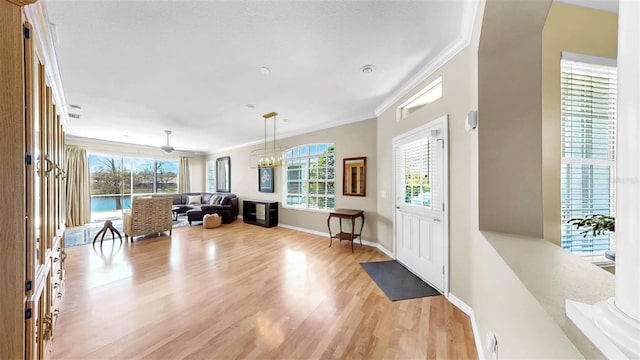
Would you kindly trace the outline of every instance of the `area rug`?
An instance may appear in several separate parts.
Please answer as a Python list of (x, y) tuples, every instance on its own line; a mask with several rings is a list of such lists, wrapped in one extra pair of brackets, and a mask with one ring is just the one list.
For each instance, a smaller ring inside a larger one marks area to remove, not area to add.
[[(100, 222), (91, 223), (82, 227), (72, 229), (65, 232), (65, 247), (71, 247), (80, 245), (91, 244), (96, 234), (103, 228), (104, 222), (100, 220)], [(187, 217), (186, 216), (178, 216), (178, 219), (173, 221), (172, 228), (176, 228), (186, 226), (188, 225)], [(111, 220), (113, 225), (120, 233), (124, 241), (124, 235), (122, 219), (114, 219), (116, 220)], [(111, 240), (112, 236), (111, 232), (107, 231), (103, 241)], [(118, 235), (114, 234), (115, 236), (114, 240), (119, 241)], [(100, 239), (101, 235), (98, 239), (98, 242)]]
[(402, 300), (441, 295), (438, 291), (416, 276), (395, 260), (389, 261), (359, 263), (378, 286), (387, 296), (392, 301)]

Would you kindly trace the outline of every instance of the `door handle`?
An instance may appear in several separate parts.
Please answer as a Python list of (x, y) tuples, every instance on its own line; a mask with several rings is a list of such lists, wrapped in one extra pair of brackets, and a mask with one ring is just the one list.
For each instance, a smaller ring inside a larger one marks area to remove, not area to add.
[(397, 207), (395, 208), (399, 210), (401, 208), (399, 206), (395, 206)]

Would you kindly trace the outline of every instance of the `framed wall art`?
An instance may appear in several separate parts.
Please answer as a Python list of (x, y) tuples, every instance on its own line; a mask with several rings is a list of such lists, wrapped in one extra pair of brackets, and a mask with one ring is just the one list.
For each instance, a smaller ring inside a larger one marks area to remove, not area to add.
[(274, 192), (274, 168), (258, 168), (259, 176), (259, 192), (272, 193)]

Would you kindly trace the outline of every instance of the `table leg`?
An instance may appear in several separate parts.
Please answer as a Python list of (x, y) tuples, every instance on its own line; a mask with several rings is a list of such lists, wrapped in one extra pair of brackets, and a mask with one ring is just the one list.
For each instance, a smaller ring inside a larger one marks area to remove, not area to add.
[(354, 240), (355, 222), (355, 218), (353, 217), (351, 217), (351, 223), (352, 227), (351, 236), (351, 246), (352, 254), (354, 251), (354, 246), (353, 244)]
[(102, 245), (103, 240), (108, 230), (112, 233), (112, 238), (115, 242), (115, 237), (114, 233), (118, 235), (120, 240), (120, 242), (122, 242), (122, 238), (120, 233), (119, 232), (113, 225), (110, 220), (106, 220), (102, 228), (95, 236), (93, 242), (94, 245), (96, 241), (98, 237), (98, 236), (102, 235), (101, 238), (100, 245)]
[(332, 245), (332, 236), (330, 224), (331, 216), (330, 214), (327, 219), (327, 223), (329, 234), (330, 240), (330, 242), (329, 249)]
[(363, 246), (362, 243), (362, 233), (364, 225), (365, 220), (364, 215), (365, 214), (361, 214), (361, 216), (360, 216), (362, 220), (361, 228), (359, 232), (359, 237), (361, 245), (361, 247)]

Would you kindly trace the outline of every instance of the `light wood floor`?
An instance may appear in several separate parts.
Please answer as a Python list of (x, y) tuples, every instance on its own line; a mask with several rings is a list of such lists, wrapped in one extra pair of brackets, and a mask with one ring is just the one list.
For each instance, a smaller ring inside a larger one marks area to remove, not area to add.
[(441, 296), (393, 302), (389, 301), (361, 267), (359, 262), (388, 260), (387, 256), (372, 248), (356, 246), (352, 255), (347, 241), (328, 248), (328, 238), (282, 228), (267, 229), (238, 222), (209, 230), (196, 226), (173, 229), (173, 237), (137, 238), (133, 244), (105, 241), (102, 247), (88, 245), (68, 248), (66, 280), (60, 318), (54, 331), (53, 359), (146, 358), (232, 359), (236, 358), (289, 359), (340, 358), (367, 359), (390, 358), (408, 359), (433, 358), (445, 359), (477, 358), (469, 318)]

